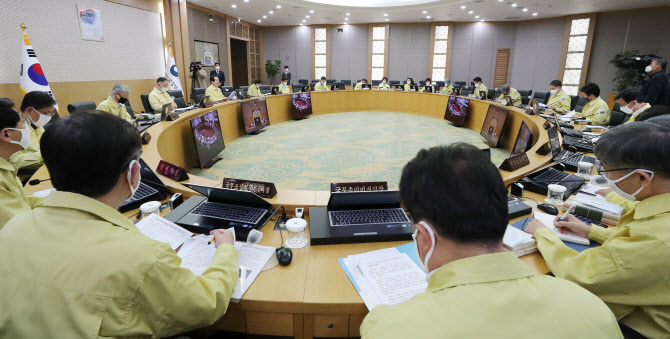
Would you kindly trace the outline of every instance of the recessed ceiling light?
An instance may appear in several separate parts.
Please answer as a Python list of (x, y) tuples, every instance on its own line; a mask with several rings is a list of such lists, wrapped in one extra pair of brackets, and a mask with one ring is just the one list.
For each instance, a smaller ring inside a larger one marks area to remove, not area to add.
[(538, 15), (538, 13), (534, 13), (531, 15), (536, 16)]
[(427, 11), (425, 10), (421, 12), (423, 13), (421, 14), (427, 14)]
[(426, 19), (431, 19), (431, 16), (426, 16)]
[(346, 16), (350, 16), (350, 13), (346, 13)]
[(387, 19), (386, 17), (385, 21), (389, 21), (388, 17)]
[(314, 13), (314, 10), (310, 10), (309, 13)]
[(522, 8), (524, 9), (521, 11), (526, 12), (528, 11), (528, 8)]
[(281, 5), (276, 5), (276, 8), (279, 9), (281, 8)]
[(274, 11), (270, 10), (269, 13), (270, 14), (274, 14)]
[(473, 14), (473, 11), (471, 10), (467, 12), (469, 13), (467, 14)]
[(306, 15), (306, 18), (310, 18), (310, 16), (308, 15)]
[(261, 22), (260, 18), (259, 20), (257, 20), (258, 23), (262, 23)]
[(474, 17), (478, 19), (480, 16), (478, 15)]
[(349, 20), (349, 18), (345, 18), (345, 20)]
[(503, 2), (505, 0), (498, 0), (498, 2)]
[(384, 13), (384, 16), (387, 17), (388, 15), (388, 13)]
[(513, 7), (517, 7), (518, 6), (517, 3), (512, 3), (511, 6)]
[(248, 3), (250, 1), (248, 0), (244, 0), (245, 3)]
[(237, 8), (237, 5), (236, 4), (232, 4), (231, 6), (233, 9)]
[(480, 22), (484, 22), (486, 20), (482, 19), (481, 18)]
[(302, 22), (306, 22), (305, 18), (304, 20), (303, 18)]
[(466, 7), (467, 6), (464, 5), (460, 6), (460, 9), (465, 9)]
[(267, 19), (267, 16), (265, 15), (264, 14), (263, 19)]

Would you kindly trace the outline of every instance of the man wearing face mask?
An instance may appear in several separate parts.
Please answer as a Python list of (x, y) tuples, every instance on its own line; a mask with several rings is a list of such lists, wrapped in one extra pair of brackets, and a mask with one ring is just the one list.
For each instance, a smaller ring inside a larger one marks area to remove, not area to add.
[(34, 197), (26, 193), (17, 175), (18, 168), (18, 164), (10, 162), (11, 156), (19, 151), (26, 150), (31, 144), (31, 135), (28, 124), (21, 117), (17, 112), (8, 106), (4, 105), (0, 107), (0, 229), (14, 216), (20, 213), (28, 211), (41, 205), (45, 198)]
[(121, 83), (115, 84), (109, 97), (98, 105), (96, 109), (102, 111), (104, 111), (121, 118), (127, 121), (131, 121), (132, 118), (128, 112), (125, 105), (128, 101), (128, 99), (130, 92), (129, 88), (125, 85)]
[(450, 78), (446, 78), (448, 79), (445, 79), (445, 87), (442, 88), (440, 92), (440, 93), (445, 94), (449, 94), (453, 93), (454, 89), (452, 82)]
[(168, 90), (169, 84), (168, 80), (164, 77), (158, 77), (156, 85), (152, 91), (149, 95), (149, 102), (154, 112), (159, 113), (162, 111), (162, 106), (168, 103), (172, 102), (172, 110), (176, 109), (176, 105), (173, 100), (167, 92)]
[(501, 94), (498, 99), (505, 102), (506, 103), (505, 97), (509, 95), (512, 100), (512, 105), (517, 106), (522, 104), (522, 101), (520, 93), (516, 89), (512, 88), (508, 85), (504, 84), (501, 88), (502, 93)]
[[(542, 338), (621, 338), (616, 320), (605, 304), (594, 295), (573, 283), (545, 275), (535, 275), (524, 262), (503, 247), (502, 240), (508, 224), (507, 192), (499, 171), (481, 150), (469, 144), (459, 143), (422, 150), (404, 167), (400, 181), (400, 193), (404, 206), (412, 216), (414, 232), (413, 238), (423, 270), (428, 273), (428, 287), (426, 292), (395, 306), (377, 305), (366, 317), (361, 327), (361, 338), (402, 338), (537, 338), (540, 330)], [(557, 322), (556, 315), (570, 315)]]
[(218, 78), (221, 85), (225, 84), (225, 75), (223, 71), (221, 71), (220, 63), (219, 62), (215, 62), (215, 69), (210, 72), (210, 80), (212, 76), (216, 76)]
[(473, 94), (478, 97), (482, 97), (486, 98), (488, 94), (488, 90), (486, 86), (482, 83), (482, 81), (481, 77), (475, 77), (473, 80), (475, 88)]
[(289, 70), (289, 66), (285, 66), (284, 69), (284, 73), (282, 74), (282, 78), (286, 78), (288, 84), (291, 84), (291, 80), (292, 76)]
[(278, 87), (279, 92), (282, 94), (292, 93), (291, 92), (291, 90), (288, 84), (288, 79), (284, 77), (283, 76), (281, 84)]
[(611, 113), (607, 104), (600, 96), (600, 90), (598, 85), (594, 83), (588, 83), (580, 89), (584, 97), (589, 101), (583, 108), (582, 112), (576, 112), (575, 118), (581, 117), (584, 118), (593, 125), (606, 126), (610, 121)]
[(571, 104), (571, 100), (570, 96), (566, 92), (562, 90), (562, 82), (559, 80), (554, 80), (550, 82), (550, 97), (547, 103), (547, 108), (551, 109), (558, 113), (562, 114), (570, 111)]
[(639, 91), (635, 89), (630, 88), (623, 91), (616, 96), (615, 99), (620, 105), (620, 111), (627, 114), (631, 114), (630, 119), (626, 122), (632, 122), (636, 121), (636, 117), (641, 113), (652, 107), (652, 106), (644, 101), (644, 95)]
[(579, 253), (565, 246), (552, 231), (535, 221), (527, 225), (526, 232), (534, 234), (538, 248), (554, 276), (573, 281), (600, 297), (611, 309), (621, 324), (624, 334), (633, 330), (649, 338), (667, 337), (670, 332), (670, 284), (667, 276), (670, 271), (670, 189), (670, 164), (667, 152), (670, 147), (670, 128), (663, 124), (644, 121), (621, 125), (605, 133), (595, 145), (594, 152), (603, 165), (597, 171), (606, 178), (612, 191), (605, 195), (609, 201), (627, 199), (626, 212), (619, 221), (618, 227), (608, 229), (593, 225), (587, 225), (570, 214), (565, 221), (554, 220), (554, 225), (563, 231), (567, 230), (602, 244), (598, 247), (587, 249)]
[[(200, 277), (180, 266), (181, 260), (167, 243), (156, 241), (142, 234), (131, 221), (117, 211), (122, 202), (132, 196), (140, 181), (141, 137), (132, 124), (100, 111), (89, 111), (53, 122), (53, 127), (47, 129), (42, 139), (43, 155), (55, 190), (45, 199), (43, 207), (17, 216), (5, 225), (0, 234), (0, 265), (2, 272), (0, 283), (0, 302), (3, 337), (46, 338), (57, 332), (64, 338), (91, 337), (168, 337), (214, 323), (225, 313), (231, 296), (238, 282), (238, 252), (233, 245), (234, 233), (228, 230), (217, 230), (210, 232), (214, 237), (215, 256), (207, 269)], [(31, 317), (26, 317), (25, 308), (9, 305), (29, 305)]]
[(658, 105), (670, 105), (670, 79), (666, 73), (667, 61), (661, 58), (651, 60), (650, 65), (646, 66), (645, 71), (650, 76), (648, 81), (642, 89), (642, 92), (646, 98), (643, 100), (653, 106)]
[(314, 90), (317, 91), (329, 91), (330, 89), (326, 84), (326, 79), (325, 77), (321, 77), (320, 82), (315, 85)]
[(363, 84), (367, 84), (367, 80), (366, 78), (362, 78), (360, 82), (359, 82), (355, 85), (354, 90), (361, 90), (363, 86)]
[(41, 167), (44, 163), (41, 155), (39, 142), (41, 137), (44, 132), (44, 127), (51, 119), (55, 111), (56, 102), (47, 92), (41, 91), (31, 91), (25, 95), (22, 101), (20, 109), (20, 114), (27, 126), (30, 132), (30, 144), (25, 150), (21, 150), (13, 154), (10, 159), (10, 162), (19, 166), (19, 169), (35, 170)]

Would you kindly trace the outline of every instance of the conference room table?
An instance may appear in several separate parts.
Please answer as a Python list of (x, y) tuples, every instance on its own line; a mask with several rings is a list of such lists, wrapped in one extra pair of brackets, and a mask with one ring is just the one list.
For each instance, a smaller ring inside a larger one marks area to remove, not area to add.
[[(359, 328), (368, 310), (337, 260), (350, 255), (401, 245), (409, 241), (386, 242), (308, 246), (293, 250), (293, 259), (289, 267), (277, 266), (260, 274), (238, 303), (231, 303), (226, 315), (209, 328), (263, 335), (285, 336), (300, 338), (327, 337), (359, 337)], [(223, 136), (226, 143), (245, 134), (240, 104), (243, 100), (215, 104), (211, 107), (195, 109), (181, 114), (176, 121), (158, 123), (146, 130), (152, 137), (149, 143), (143, 146), (143, 159), (154, 171), (161, 159), (189, 170), (198, 162), (189, 120), (213, 110), (218, 111)], [(311, 93), (313, 114), (336, 114), (341, 112), (376, 111), (406, 113), (443, 119), (449, 96), (440, 94), (373, 90), (365, 91), (343, 90)], [(535, 153), (549, 139), (543, 126), (545, 119), (536, 115), (527, 115), (523, 109), (506, 106), (510, 111), (500, 139), (499, 147), (511, 151), (521, 123), (526, 122), (534, 136), (533, 145), (527, 153), (530, 164), (511, 172), (500, 170), (506, 185), (522, 178), (527, 174), (546, 166), (551, 162), (551, 154), (541, 155)], [(309, 208), (326, 206), (331, 193), (326, 191), (308, 191), (279, 189), (277, 195), (268, 200), (276, 210), (282, 204), (291, 218), (296, 207), (305, 207), (305, 218), (309, 223)], [(291, 94), (265, 96), (271, 124), (292, 120)], [(496, 102), (470, 98), (469, 114), (464, 127), (480, 132), (489, 105), (505, 106)], [(549, 270), (540, 254), (534, 253), (519, 258), (536, 274), (548, 274)], [(264, 236), (260, 245), (280, 247), (282, 239), (279, 232), (273, 230), (274, 222), (269, 222), (262, 230)], [(188, 189), (179, 182), (160, 176), (172, 193), (183, 193), (185, 200), (197, 193)], [(220, 187), (223, 183), (193, 175), (185, 183)], [(50, 180), (34, 186), (26, 186), (26, 192), (32, 192), (51, 188)], [(45, 179), (49, 177), (44, 166), (30, 179)], [(526, 196), (540, 202), (546, 197), (526, 192)], [(130, 211), (125, 215), (132, 220), (138, 211)], [(526, 203), (534, 207), (533, 200)], [(305, 233), (309, 238), (309, 225)], [(373, 121), (369, 128), (375, 128)], [(486, 213), (483, 205), (482, 214)]]

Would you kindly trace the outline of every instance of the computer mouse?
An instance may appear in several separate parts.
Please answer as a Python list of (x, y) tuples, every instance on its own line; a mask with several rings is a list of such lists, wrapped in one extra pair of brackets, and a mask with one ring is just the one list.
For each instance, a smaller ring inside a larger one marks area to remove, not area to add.
[(283, 266), (287, 266), (291, 263), (292, 257), (292, 253), (291, 249), (283, 247), (276, 249), (276, 254), (279, 264)]
[(558, 215), (558, 210), (554, 205), (544, 203), (542, 204), (537, 205), (537, 208), (544, 212), (548, 214), (554, 215)]

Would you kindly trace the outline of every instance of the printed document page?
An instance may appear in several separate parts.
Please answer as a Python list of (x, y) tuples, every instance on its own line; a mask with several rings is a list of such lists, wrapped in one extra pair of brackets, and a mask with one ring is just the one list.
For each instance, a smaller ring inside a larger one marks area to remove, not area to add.
[(382, 258), (359, 258), (358, 265), (363, 275), (369, 283), (382, 304), (390, 305), (394, 305), (410, 299), (416, 295), (425, 292), (427, 287), (426, 274), (403, 252), (399, 256)]
[[(243, 242), (235, 242), (235, 246), (238, 250), (239, 254), (240, 274), (240, 279), (231, 299), (238, 302), (262, 270), (271, 257), (275, 254), (275, 248), (271, 247), (254, 244), (250, 244)], [(244, 266), (244, 272), (242, 269)]]
[(178, 253), (178, 255), (182, 260), (181, 266), (192, 271), (193, 274), (198, 276), (202, 275), (209, 266), (216, 252), (216, 247), (214, 242), (208, 245), (208, 243), (213, 236), (201, 234), (197, 236), (189, 238), (183, 245)]
[(145, 235), (157, 241), (169, 243), (171, 248), (174, 250), (182, 244), (193, 235), (193, 233), (171, 222), (156, 214), (151, 214), (136, 224), (136, 227)]

